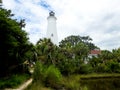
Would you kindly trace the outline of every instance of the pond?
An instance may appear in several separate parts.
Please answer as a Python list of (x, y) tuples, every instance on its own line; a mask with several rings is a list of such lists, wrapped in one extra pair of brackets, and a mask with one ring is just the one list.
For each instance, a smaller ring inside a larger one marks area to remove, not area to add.
[(104, 79), (101, 78), (99, 79), (92, 79), (80, 80), (81, 88), (83, 90), (120, 90), (120, 78), (102, 78)]

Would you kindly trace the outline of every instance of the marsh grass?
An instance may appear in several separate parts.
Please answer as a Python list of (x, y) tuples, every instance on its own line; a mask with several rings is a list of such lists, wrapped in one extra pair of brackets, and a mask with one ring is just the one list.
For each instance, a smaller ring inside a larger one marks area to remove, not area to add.
[[(62, 77), (62, 82), (58, 84), (60, 84), (61, 87), (62, 85), (61, 89), (55, 89), (56, 90), (88, 90), (86, 88), (84, 89), (80, 89), (80, 75), (69, 75), (71, 76), (66, 76)], [(38, 82), (34, 81), (31, 85), (30, 84), (26, 90), (54, 90), (53, 88), (47, 87), (45, 87), (43, 83)]]
[(33, 82), (32, 84), (28, 86), (25, 90), (53, 90), (51, 88), (47, 87), (46, 88), (43, 84), (42, 86), (42, 83), (38, 82)]
[(94, 79), (107, 78), (120, 78), (120, 74), (116, 73), (110, 73), (112, 74), (106, 73), (100, 73), (102, 74), (92, 73), (94, 74), (81, 75), (80, 76), (81, 79)]
[(64, 86), (65, 90), (80, 90), (80, 75), (71, 75), (67, 77), (63, 77), (63, 82), (62, 82)]
[[(60, 90), (88, 90), (88, 88), (86, 86), (82, 87), (81, 84), (80, 85), (82, 79), (87, 79), (85, 80), (96, 78), (94, 79), (99, 78), (104, 78), (109, 77), (107, 78), (112, 77), (120, 77), (120, 74), (114, 74), (116, 73), (112, 74), (107, 74), (103, 73), (105, 74), (87, 74), (83, 75), (82, 73), (82, 75), (76, 74), (78, 75), (74, 74), (76, 75), (64, 76), (62, 78), (62, 82), (58, 83), (62, 86)], [(25, 90), (53, 90), (53, 88), (47, 87), (43, 84), (42, 86), (42, 83), (38, 82), (33, 82), (29, 87), (29, 88)], [(52, 76), (50, 75), (49, 75), (51, 71), (51, 69), (48, 75), (47, 73), (48, 76)], [(53, 79), (53, 76), (51, 79), (51, 77), (48, 79), (46, 80)], [(51, 84), (53, 82), (52, 80)], [(53, 84), (52, 87), (54, 86)], [(63, 88), (65, 89), (62, 89)]]

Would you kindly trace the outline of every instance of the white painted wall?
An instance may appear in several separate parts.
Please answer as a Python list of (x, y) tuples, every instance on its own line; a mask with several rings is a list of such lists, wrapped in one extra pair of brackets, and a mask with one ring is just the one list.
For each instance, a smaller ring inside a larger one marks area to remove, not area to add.
[(47, 38), (50, 38), (53, 43), (57, 45), (58, 45), (58, 37), (57, 33), (56, 20), (57, 20), (55, 16), (48, 16), (47, 20), (48, 20), (47, 33)]

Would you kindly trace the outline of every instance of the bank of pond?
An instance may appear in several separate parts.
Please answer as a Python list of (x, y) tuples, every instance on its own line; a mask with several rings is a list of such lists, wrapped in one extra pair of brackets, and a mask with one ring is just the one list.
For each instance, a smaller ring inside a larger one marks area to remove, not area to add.
[[(120, 90), (120, 74), (112, 73), (114, 74), (86, 74), (88, 75), (81, 74), (65, 76), (62, 76), (62, 77), (60, 82), (55, 81), (55, 77), (50, 80), (51, 79), (46, 79), (48, 80), (43, 82), (34, 80), (33, 81), (25, 90)], [(20, 81), (21, 82), (25, 81), (30, 78), (30, 76), (26, 75), (15, 75), (13, 76), (9, 79), (4, 79), (0, 80), (0, 88), (1, 86), (0, 90), (2, 89), (3, 90), (6, 88), (11, 88), (15, 89), (20, 85), (16, 85), (19, 84), (21, 85)], [(42, 78), (40, 77), (40, 79), (44, 79)], [(51, 77), (46, 77), (49, 78)], [(33, 77), (32, 75), (31, 77)]]
[(120, 83), (120, 75), (118, 74), (101, 74), (95, 75), (96, 74), (92, 75), (88, 75), (81, 77), (80, 83), (80, 87), (83, 88), (79, 90), (120, 90), (120, 85), (119, 87)]
[(45, 84), (38, 82), (36, 82), (32, 81), (34, 82), (30, 85), (28, 87), (26, 90), (120, 90), (120, 74), (91, 74), (87, 75), (77, 75), (63, 76), (62, 81), (58, 84), (60, 85), (55, 84), (58, 86), (52, 87), (46, 86)]

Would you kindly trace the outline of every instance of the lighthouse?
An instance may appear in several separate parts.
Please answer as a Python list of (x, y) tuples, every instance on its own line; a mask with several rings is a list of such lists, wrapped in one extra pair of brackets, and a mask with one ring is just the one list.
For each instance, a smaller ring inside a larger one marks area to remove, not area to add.
[(55, 14), (52, 10), (51, 12), (50, 10), (49, 15), (47, 18), (48, 23), (47, 28), (47, 38), (50, 38), (53, 43), (53, 44), (58, 45), (58, 39), (57, 30), (56, 23), (57, 17), (56, 19)]

